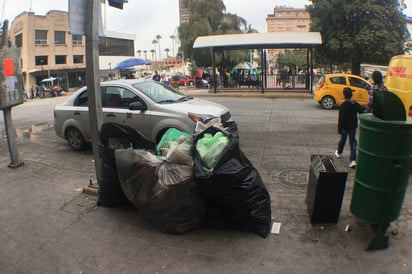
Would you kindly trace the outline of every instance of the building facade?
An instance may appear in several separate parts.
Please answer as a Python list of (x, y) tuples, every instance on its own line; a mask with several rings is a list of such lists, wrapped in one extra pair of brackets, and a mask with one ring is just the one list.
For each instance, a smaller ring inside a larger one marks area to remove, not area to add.
[(267, 25), (267, 32), (308, 32), (310, 27), (310, 14), (304, 9), (296, 9), (291, 7), (279, 6), (275, 6), (273, 14), (268, 14), (266, 19)]
[[(85, 35), (73, 35), (69, 33), (68, 16), (68, 12), (53, 10), (48, 12), (45, 16), (36, 15), (32, 12), (24, 12), (17, 16), (12, 22), (8, 37), (12, 44), (21, 49), (21, 62), (25, 91), (28, 93), (33, 86), (40, 85), (44, 79), (57, 78), (58, 84), (66, 91), (76, 89), (86, 83), (86, 70), (85, 39)], [(134, 36), (129, 35), (124, 37), (109, 37), (99, 38), (99, 50), (101, 57), (104, 55), (105, 63), (110, 63), (110, 57), (129, 57), (134, 56)]]
[[(273, 14), (268, 14), (266, 19), (267, 27), (267, 32), (309, 32), (310, 26), (310, 14), (304, 9), (296, 9), (292, 7), (280, 6), (275, 6)], [(268, 50), (269, 60), (276, 60), (278, 54), (280, 50)]]
[(189, 22), (190, 16), (190, 10), (188, 6), (188, 1), (186, 0), (179, 0), (179, 18), (180, 24), (186, 23)]

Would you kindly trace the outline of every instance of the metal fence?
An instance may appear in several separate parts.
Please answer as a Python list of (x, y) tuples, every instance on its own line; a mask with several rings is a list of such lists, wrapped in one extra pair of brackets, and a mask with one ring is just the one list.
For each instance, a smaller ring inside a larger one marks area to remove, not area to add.
[[(303, 74), (292, 74), (282, 78), (280, 74), (273, 74), (267, 73), (264, 78), (264, 88), (271, 89), (305, 89), (310, 90), (310, 76)], [(225, 75), (222, 78), (219, 74), (217, 77), (217, 88), (240, 88), (244, 86), (260, 88), (262, 83), (261, 80), (249, 79), (246, 78), (239, 81), (234, 80)], [(315, 75), (312, 80), (313, 88), (318, 81), (321, 75)], [(213, 77), (210, 78), (211, 88), (213, 87)]]

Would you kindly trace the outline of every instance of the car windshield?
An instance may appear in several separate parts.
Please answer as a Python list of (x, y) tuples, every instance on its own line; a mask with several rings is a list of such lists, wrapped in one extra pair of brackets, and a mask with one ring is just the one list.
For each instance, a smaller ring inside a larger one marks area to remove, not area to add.
[(152, 100), (157, 103), (171, 103), (183, 101), (190, 99), (186, 95), (177, 90), (174, 89), (169, 86), (164, 85), (153, 81), (144, 81), (146, 82), (141, 82), (133, 84), (133, 87), (140, 91)]

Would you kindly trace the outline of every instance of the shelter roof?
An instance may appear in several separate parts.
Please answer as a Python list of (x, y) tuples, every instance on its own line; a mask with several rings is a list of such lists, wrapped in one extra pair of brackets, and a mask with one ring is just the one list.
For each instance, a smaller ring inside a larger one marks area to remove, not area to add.
[(259, 49), (282, 48), (310, 48), (322, 44), (321, 36), (319, 32), (275, 32), (271, 33), (258, 33), (236, 34), (201, 36), (196, 39), (192, 48), (213, 48), (217, 50), (250, 49)]

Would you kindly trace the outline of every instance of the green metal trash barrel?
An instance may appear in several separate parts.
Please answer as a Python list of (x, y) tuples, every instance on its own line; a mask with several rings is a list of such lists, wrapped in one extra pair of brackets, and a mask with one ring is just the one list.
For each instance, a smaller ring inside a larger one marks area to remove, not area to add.
[(404, 198), (409, 181), (412, 153), (412, 121), (409, 117), (406, 121), (389, 121), (378, 118), (369, 113), (360, 115), (359, 145), (358, 150), (357, 168), (355, 176), (355, 181), (350, 208), (354, 216), (374, 224), (390, 223), (399, 217)]

